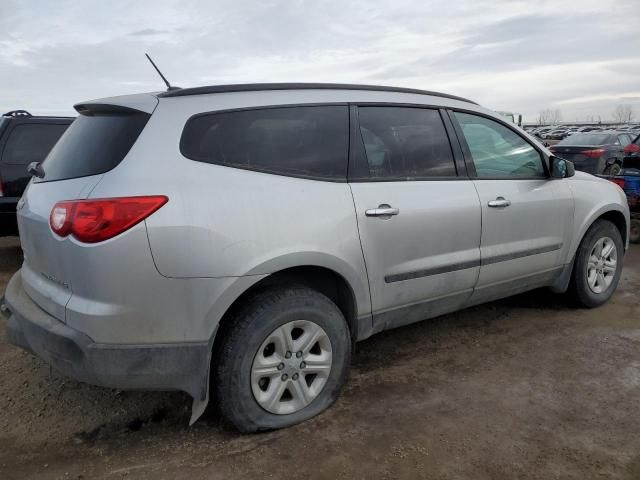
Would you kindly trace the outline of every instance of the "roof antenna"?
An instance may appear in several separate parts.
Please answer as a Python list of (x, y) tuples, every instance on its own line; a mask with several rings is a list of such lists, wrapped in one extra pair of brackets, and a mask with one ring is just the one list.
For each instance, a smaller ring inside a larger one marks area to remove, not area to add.
[(180, 87), (174, 86), (172, 86), (159, 69), (153, 61), (149, 55), (149, 54), (145, 53), (145, 55), (154, 68), (160, 76), (166, 85), (167, 87), (167, 91), (178, 90), (180, 89)]

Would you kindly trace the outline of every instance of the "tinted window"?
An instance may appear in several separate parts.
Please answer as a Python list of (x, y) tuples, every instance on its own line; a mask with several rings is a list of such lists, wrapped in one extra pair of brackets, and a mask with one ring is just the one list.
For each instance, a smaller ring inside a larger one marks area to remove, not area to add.
[(32, 162), (42, 162), (51, 149), (66, 129), (68, 125), (42, 124), (20, 124), (13, 128), (5, 146), (2, 157), (2, 163), (9, 164), (26, 165)]
[(534, 147), (512, 130), (497, 122), (484, 117), (455, 111), (455, 116), (460, 124), (471, 154), (477, 177), (504, 178), (525, 178), (546, 176), (541, 157)]
[(186, 157), (199, 161), (286, 175), (326, 179), (346, 179), (348, 151), (348, 106), (313, 106), (300, 107), (268, 108), (201, 115), (188, 120), (181, 139), (181, 150)]
[(606, 144), (609, 139), (610, 135), (609, 134), (595, 133), (578, 133), (561, 141), (557, 145), (561, 146), (565, 145), (572, 146), (592, 146)]
[(415, 179), (430, 177), (457, 176), (448, 137), (439, 112), (431, 109), (399, 107), (359, 107), (358, 111), (360, 130), (366, 153), (368, 168), (368, 176), (372, 178), (392, 178)]
[(45, 176), (41, 181), (50, 181), (67, 179), (100, 174), (109, 171), (119, 164), (126, 155), (138, 137), (150, 116), (145, 113), (119, 113), (117, 114), (83, 115), (78, 116), (48, 155), (43, 164)]

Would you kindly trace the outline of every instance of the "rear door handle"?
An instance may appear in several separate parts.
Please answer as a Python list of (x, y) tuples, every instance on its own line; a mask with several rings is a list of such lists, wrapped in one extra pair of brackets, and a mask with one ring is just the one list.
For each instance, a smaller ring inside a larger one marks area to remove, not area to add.
[(488, 206), (494, 208), (502, 208), (507, 207), (511, 205), (511, 202), (503, 197), (500, 196), (495, 199), (488, 202)]
[(377, 208), (373, 209), (369, 209), (365, 211), (365, 215), (369, 217), (388, 217), (400, 214), (398, 208), (394, 208), (387, 204), (381, 204)]

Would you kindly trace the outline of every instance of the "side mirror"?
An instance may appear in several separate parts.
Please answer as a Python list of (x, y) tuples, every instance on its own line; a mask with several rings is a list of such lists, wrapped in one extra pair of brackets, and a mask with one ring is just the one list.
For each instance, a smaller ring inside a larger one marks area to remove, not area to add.
[(574, 164), (570, 161), (554, 156), (550, 156), (550, 169), (552, 178), (566, 178), (571, 177), (575, 175), (575, 169)]
[(27, 172), (32, 176), (34, 176), (38, 178), (43, 178), (45, 174), (41, 164), (40, 162), (32, 162), (28, 165)]

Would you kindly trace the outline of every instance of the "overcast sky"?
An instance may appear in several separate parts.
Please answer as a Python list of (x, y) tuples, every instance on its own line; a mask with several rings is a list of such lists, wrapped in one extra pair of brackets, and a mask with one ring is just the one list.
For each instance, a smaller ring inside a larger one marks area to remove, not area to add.
[(73, 114), (72, 104), (92, 98), (163, 89), (162, 83), (143, 56), (148, 51), (172, 83), (185, 87), (214, 84), (293, 81), (367, 83), (431, 89), (468, 97), (492, 109), (519, 112), (532, 122), (542, 108), (560, 109), (565, 122), (597, 115), (609, 120), (617, 103), (633, 104), (636, 118), (640, 120), (640, 4), (638, 0), (518, 1), (477, 1), (469, 2), (418, 0), (313, 1), (297, 0), (225, 1), (171, 0), (135, 1), (56, 1), (0, 0), (0, 112), (24, 107), (35, 114)]

